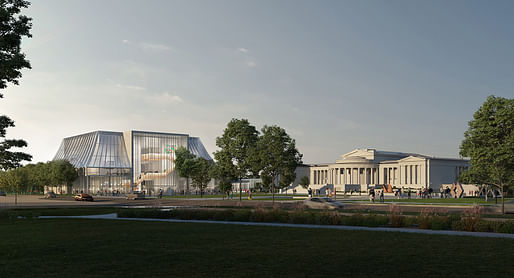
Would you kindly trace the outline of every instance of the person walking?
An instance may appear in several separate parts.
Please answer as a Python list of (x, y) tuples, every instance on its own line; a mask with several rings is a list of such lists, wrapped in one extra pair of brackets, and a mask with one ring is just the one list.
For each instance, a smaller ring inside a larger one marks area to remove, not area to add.
[(161, 188), (159, 191), (159, 199), (162, 199), (163, 191)]
[(384, 190), (381, 190), (380, 193), (379, 198), (380, 196), (380, 202), (383, 203), (384, 203)]
[(369, 191), (369, 194), (370, 202), (374, 203), (375, 196), (375, 192), (373, 188), (372, 187)]

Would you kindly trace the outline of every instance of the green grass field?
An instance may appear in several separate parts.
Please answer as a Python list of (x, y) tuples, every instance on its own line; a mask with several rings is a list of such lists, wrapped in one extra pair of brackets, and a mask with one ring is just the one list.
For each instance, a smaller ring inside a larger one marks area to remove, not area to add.
[(514, 240), (451, 236), (438, 236), (397, 233), (238, 226), (233, 225), (144, 222), (103, 220), (47, 219), (4, 220), (0, 222), (0, 277), (340, 277), (344, 276), (373, 277), (513, 277), (512, 255)]

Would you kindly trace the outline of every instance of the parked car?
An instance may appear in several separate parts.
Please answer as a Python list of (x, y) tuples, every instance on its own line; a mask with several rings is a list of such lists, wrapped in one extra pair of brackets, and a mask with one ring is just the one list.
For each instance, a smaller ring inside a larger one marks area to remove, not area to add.
[(52, 191), (48, 191), (50, 192), (45, 193), (45, 197), (44, 197), (45, 199), (56, 198), (56, 194)]
[(86, 193), (82, 193), (77, 195), (73, 198), (77, 201), (92, 201), (94, 200), (92, 196)]
[(0, 190), (0, 196), (6, 196), (6, 192)]
[(316, 209), (341, 209), (345, 206), (341, 203), (337, 202), (328, 198), (318, 197), (312, 197), (304, 200), (304, 204), (309, 208)]

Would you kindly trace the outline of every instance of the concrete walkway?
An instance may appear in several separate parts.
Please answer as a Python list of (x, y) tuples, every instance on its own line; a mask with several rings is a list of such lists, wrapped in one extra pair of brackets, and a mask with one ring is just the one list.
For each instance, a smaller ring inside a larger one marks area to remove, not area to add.
[(375, 231), (394, 232), (415, 233), (419, 234), (440, 235), (465, 236), (514, 239), (514, 234), (475, 232), (457, 231), (435, 230), (416, 229), (408, 228), (369, 227), (355, 226), (329, 225), (294, 224), (282, 223), (248, 222), (230, 221), (193, 220), (167, 219), (139, 218), (118, 218), (116, 213), (111, 214), (80, 216), (39, 216), (39, 218), (46, 219), (64, 218), (83, 219), (97, 219), (120, 220), (143, 221), (171, 222), (178, 223), (198, 223), (221, 224), (237, 225), (256, 226), (285, 227), (296, 228), (304, 228), (325, 229), (342, 230)]

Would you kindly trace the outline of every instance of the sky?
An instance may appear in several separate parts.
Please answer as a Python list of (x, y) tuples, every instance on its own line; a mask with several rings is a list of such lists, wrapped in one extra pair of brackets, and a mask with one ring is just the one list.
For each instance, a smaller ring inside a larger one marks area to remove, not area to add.
[(514, 1), (412, 1), (303, 1), (297, 0), (221, 1), (35, 0), (24, 13), (33, 18), (32, 38), (23, 40), (22, 48), (33, 68), (24, 71), (19, 86), (9, 85), (0, 101), (0, 112), (15, 120), (16, 127), (8, 129), (7, 138), (24, 138), (30, 145), (23, 150), (33, 155), (33, 162), (52, 160), (63, 138), (97, 130), (120, 131), (135, 130), (183, 133), (200, 137), (209, 153), (216, 151), (215, 141), (232, 118), (246, 118), (259, 130), (265, 125), (280, 125), (294, 138), (305, 163), (328, 163), (357, 148), (399, 151), (444, 157), (459, 157), (459, 146), (468, 122), (489, 95), (514, 98)]

